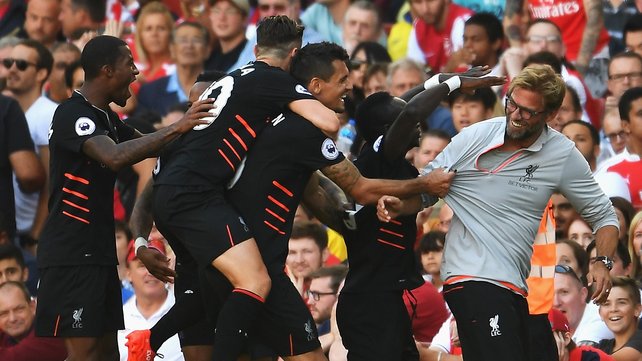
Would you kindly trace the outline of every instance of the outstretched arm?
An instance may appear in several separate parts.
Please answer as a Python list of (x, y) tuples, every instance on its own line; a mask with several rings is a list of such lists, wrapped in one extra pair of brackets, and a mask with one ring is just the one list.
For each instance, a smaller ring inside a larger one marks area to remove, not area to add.
[(112, 139), (105, 135), (96, 136), (89, 139), (83, 143), (82, 151), (89, 157), (104, 164), (112, 170), (117, 171), (127, 166), (137, 163), (146, 158), (157, 155), (162, 148), (181, 134), (188, 132), (195, 126), (202, 124), (208, 124), (208, 121), (200, 119), (212, 116), (208, 111), (214, 108), (212, 104), (214, 99), (209, 98), (195, 102), (182, 119), (171, 125), (148, 135), (116, 144)]
[(602, 2), (599, 0), (583, 0), (585, 10), (587, 19), (587, 24), (584, 28), (581, 45), (579, 51), (575, 64), (578, 71), (583, 75), (585, 74), (588, 69), (589, 64), (594, 52), (599, 38), (600, 32), (603, 27), (604, 22)]
[(352, 197), (359, 204), (375, 204), (382, 195), (391, 195), (404, 198), (424, 192), (432, 195), (441, 196), (445, 195), (450, 187), (450, 183), (455, 174), (454, 172), (431, 172), (425, 176), (421, 176), (413, 179), (405, 180), (370, 179), (363, 177), (355, 166), (349, 160), (344, 160), (337, 164), (323, 168), (321, 171), (331, 180)]

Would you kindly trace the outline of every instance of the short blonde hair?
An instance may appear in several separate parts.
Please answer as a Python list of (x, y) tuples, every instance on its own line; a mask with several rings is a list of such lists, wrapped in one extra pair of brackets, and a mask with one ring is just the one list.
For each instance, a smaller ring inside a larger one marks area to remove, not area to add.
[(540, 93), (544, 100), (545, 111), (549, 112), (558, 110), (563, 102), (566, 90), (566, 86), (561, 76), (555, 73), (550, 65), (542, 64), (533, 64), (524, 68), (512, 81), (509, 88), (508, 94), (512, 94), (515, 88), (519, 88)]

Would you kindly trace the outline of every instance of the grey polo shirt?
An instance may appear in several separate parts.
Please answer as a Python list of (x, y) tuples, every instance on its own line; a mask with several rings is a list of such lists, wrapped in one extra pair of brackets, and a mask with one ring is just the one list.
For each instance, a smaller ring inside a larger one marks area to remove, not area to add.
[(528, 148), (510, 152), (497, 152), (496, 148), (503, 144), (506, 121), (505, 117), (496, 117), (470, 126), (461, 131), (435, 160), (422, 170), (423, 174), (445, 167), (458, 170), (444, 201), (454, 210), (454, 216), (446, 239), (441, 274), (445, 281), (455, 282), (473, 279), (486, 281), (498, 284), (506, 283), (523, 292), (527, 292), (526, 278), (529, 276), (533, 242), (537, 233), (543, 211), (553, 192), (559, 192), (566, 196), (575, 208), (592, 226), (594, 231), (607, 225), (618, 226), (618, 221), (610, 201), (594, 180), (587, 162), (575, 147), (574, 143), (555, 130), (546, 128), (535, 142)]

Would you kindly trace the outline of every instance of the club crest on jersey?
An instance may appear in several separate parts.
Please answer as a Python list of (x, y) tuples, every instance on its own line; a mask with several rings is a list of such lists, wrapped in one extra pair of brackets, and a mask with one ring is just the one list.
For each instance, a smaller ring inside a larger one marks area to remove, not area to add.
[(86, 117), (80, 117), (75, 123), (75, 129), (76, 133), (80, 136), (84, 136), (92, 134), (95, 130), (96, 127), (95, 124), (90, 118)]
[(295, 91), (301, 94), (311, 95), (311, 93), (303, 86), (299, 84), (298, 83), (295, 87)]
[(329, 160), (333, 160), (337, 158), (339, 156), (339, 152), (334, 142), (329, 138), (327, 138), (322, 144), (321, 151), (324, 157)]

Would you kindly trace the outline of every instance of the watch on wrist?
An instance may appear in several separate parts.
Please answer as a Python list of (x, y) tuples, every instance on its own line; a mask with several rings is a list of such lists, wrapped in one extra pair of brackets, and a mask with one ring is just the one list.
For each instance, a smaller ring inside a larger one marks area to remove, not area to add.
[(598, 261), (603, 263), (609, 271), (612, 270), (613, 266), (613, 260), (609, 258), (606, 256), (599, 256), (595, 258), (595, 261), (598, 262)]

